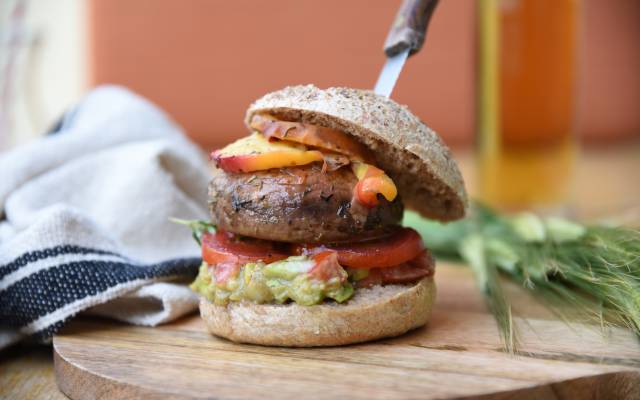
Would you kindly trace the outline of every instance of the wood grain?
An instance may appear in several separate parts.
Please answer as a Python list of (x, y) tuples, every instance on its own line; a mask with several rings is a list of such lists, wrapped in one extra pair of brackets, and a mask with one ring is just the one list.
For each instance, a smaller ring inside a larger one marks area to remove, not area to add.
[(36, 399), (61, 400), (67, 398), (57, 388), (54, 378), (54, 372), (52, 366), (52, 349), (48, 346), (39, 346), (17, 345), (0, 352), (0, 399)]
[(400, 337), (366, 344), (336, 348), (300, 349), (275, 348), (237, 344), (210, 336), (199, 317), (194, 316), (160, 328), (132, 327), (102, 320), (79, 319), (54, 339), (56, 377), (60, 389), (73, 399), (114, 398), (195, 398), (244, 399), (274, 397), (287, 399), (310, 398), (400, 399), (405, 398), (452, 398), (472, 396), (503, 399), (538, 398), (632, 398), (640, 396), (640, 348), (635, 337), (624, 329), (609, 329), (604, 336), (599, 327), (584, 325), (567, 325), (540, 311), (531, 299), (524, 298), (520, 308), (534, 316), (517, 322), (521, 326), (522, 346), (519, 355), (504, 354), (495, 323), (484, 307), (473, 286), (471, 271), (458, 265), (439, 265), (436, 275), (439, 288), (439, 300), (429, 326)]

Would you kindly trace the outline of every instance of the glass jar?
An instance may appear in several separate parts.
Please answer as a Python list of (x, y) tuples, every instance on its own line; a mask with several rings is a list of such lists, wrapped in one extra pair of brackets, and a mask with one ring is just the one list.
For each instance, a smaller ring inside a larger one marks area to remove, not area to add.
[(579, 0), (480, 0), (477, 5), (479, 35), (478, 52), (477, 133), (479, 198), (487, 204), (505, 210), (531, 209), (544, 212), (566, 209), (570, 202), (573, 165), (576, 158), (578, 146), (575, 130), (579, 19), (581, 5)]

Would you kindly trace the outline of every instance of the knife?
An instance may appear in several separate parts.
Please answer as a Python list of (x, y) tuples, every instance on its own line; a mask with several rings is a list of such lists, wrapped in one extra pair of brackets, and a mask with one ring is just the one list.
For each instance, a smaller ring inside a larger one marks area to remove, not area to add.
[(420, 50), (425, 40), (427, 26), (434, 10), (439, 0), (403, 0), (403, 1), (385, 41), (384, 50), (387, 57), (387, 60), (381, 72), (374, 89), (375, 93), (389, 97), (394, 87), (407, 58)]

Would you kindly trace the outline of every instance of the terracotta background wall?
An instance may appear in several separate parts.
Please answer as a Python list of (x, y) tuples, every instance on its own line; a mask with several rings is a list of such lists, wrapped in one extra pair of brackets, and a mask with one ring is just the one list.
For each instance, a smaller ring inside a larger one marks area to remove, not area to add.
[[(244, 111), (251, 101), (267, 92), (290, 84), (313, 83), (322, 87), (340, 85), (368, 88), (373, 86), (384, 60), (380, 49), (400, 1), (385, 0), (135, 0), (91, 0), (89, 8), (89, 74), (91, 84), (110, 82), (124, 84), (150, 98), (171, 113), (190, 135), (206, 147), (213, 147), (246, 133), (242, 122)], [(635, 136), (640, 133), (640, 54), (637, 45), (640, 34), (640, 0), (584, 0), (583, 54), (579, 118), (580, 133), (591, 139), (607, 140)], [(409, 60), (394, 94), (395, 99), (407, 105), (451, 144), (463, 144), (472, 142), (474, 121), (474, 85), (475, 13), (473, 0), (442, 0), (432, 21), (426, 44), (421, 53)]]

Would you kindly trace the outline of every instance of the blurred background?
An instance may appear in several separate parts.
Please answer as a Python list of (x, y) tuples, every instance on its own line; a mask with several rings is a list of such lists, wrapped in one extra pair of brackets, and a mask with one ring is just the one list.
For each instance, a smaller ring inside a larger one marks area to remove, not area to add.
[[(152, 100), (174, 117), (189, 135), (207, 150), (246, 134), (242, 121), (246, 106), (264, 93), (288, 85), (311, 82), (321, 87), (338, 86), (372, 88), (385, 59), (381, 48), (400, 1), (382, 0), (232, 0), (1, 0), (0, 13), (0, 149), (6, 149), (32, 140), (45, 132), (63, 112), (91, 88), (102, 83), (120, 83)], [(464, 174), (479, 172), (487, 200), (520, 205), (530, 200), (521, 188), (506, 194), (497, 194), (505, 179), (514, 182), (534, 178), (542, 182), (550, 168), (569, 171), (553, 185), (569, 188), (569, 177), (577, 156), (572, 149), (540, 169), (539, 162), (530, 157), (526, 165), (538, 165), (538, 170), (517, 175), (499, 175), (497, 171), (519, 171), (513, 160), (493, 162), (482, 157), (500, 160), (498, 147), (531, 134), (506, 132), (523, 120), (535, 131), (532, 140), (516, 140), (519, 146), (538, 146), (547, 137), (570, 137), (571, 149), (579, 142), (584, 149), (628, 148), (640, 138), (640, 50), (640, 0), (441, 0), (432, 19), (424, 48), (407, 63), (392, 97), (405, 105), (439, 133), (458, 155), (478, 148), (480, 163), (469, 164)], [(565, 98), (561, 111), (538, 108), (527, 100), (536, 95), (541, 107)], [(550, 124), (564, 131), (559, 133), (545, 125), (545, 115), (551, 115)], [(529, 156), (517, 152), (509, 156), (521, 161)], [(520, 72), (516, 77), (505, 75), (518, 67)]]

